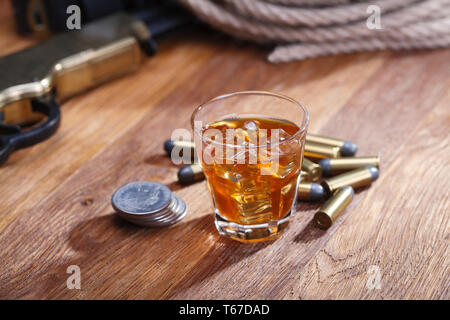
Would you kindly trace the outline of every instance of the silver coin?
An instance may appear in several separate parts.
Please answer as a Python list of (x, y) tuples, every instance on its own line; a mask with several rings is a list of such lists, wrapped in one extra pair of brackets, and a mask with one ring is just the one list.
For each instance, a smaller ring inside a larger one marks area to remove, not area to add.
[(140, 215), (135, 217), (136, 219), (143, 220), (152, 220), (169, 216), (173, 214), (173, 212), (168, 208), (166, 208), (158, 212), (152, 214)]
[(179, 207), (177, 211), (174, 211), (174, 219), (170, 221), (171, 225), (173, 223), (176, 223), (182, 220), (185, 216), (187, 212), (187, 207), (184, 201), (180, 198), (176, 196), (175, 196), (178, 201), (179, 205)]
[(154, 182), (145, 181), (143, 182), (134, 182), (123, 186), (116, 191), (113, 195), (111, 201), (114, 208), (122, 218), (132, 223), (143, 226), (150, 227), (164, 227), (172, 225), (182, 220), (185, 216), (187, 211), (187, 207), (184, 201), (173, 193), (165, 186)]
[(156, 220), (166, 218), (174, 214), (173, 210), (176, 205), (177, 201), (173, 194), (172, 195), (171, 203), (168, 206), (168, 207), (164, 209), (159, 212), (148, 215), (145, 217), (151, 220)]
[(173, 210), (173, 211), (178, 214), (176, 215), (185, 214), (187, 210), (187, 206), (185, 202), (179, 197), (175, 195), (174, 196), (178, 201), (179, 205), (178, 208), (177, 208)]
[(147, 219), (147, 221), (152, 222), (162, 222), (166, 221), (173, 220), (173, 219), (175, 215), (173, 212), (168, 212), (166, 215), (155, 218)]
[(183, 217), (175, 217), (174, 219), (161, 222), (150, 222), (149, 221), (148, 226), (155, 227), (164, 227), (172, 225), (180, 221)]
[(169, 218), (171, 219), (167, 219), (160, 221), (151, 221), (147, 222), (147, 225), (151, 227), (166, 227), (174, 224), (177, 223), (183, 219), (186, 215), (187, 210), (185, 210), (179, 215), (174, 215)]
[(181, 221), (186, 216), (187, 210), (183, 211), (177, 218), (178, 219), (176, 219), (170, 223), (170, 225), (175, 224)]
[(126, 217), (130, 220), (137, 221), (144, 221), (149, 222), (162, 220), (173, 219), (171, 218), (174, 214), (171, 210), (167, 209), (165, 209), (160, 213), (152, 215), (148, 215), (142, 216), (143, 215), (136, 216), (138, 215), (132, 215), (134, 216), (129, 215)]
[(132, 215), (136, 216), (141, 215), (148, 215), (159, 212), (168, 207), (172, 200), (172, 194), (169, 188), (161, 184), (148, 181), (141, 181), (139, 182), (133, 182), (125, 185), (118, 189), (113, 195), (111, 201), (115, 210), (122, 214), (123, 218), (127, 215)]
[[(169, 225), (171, 225), (177, 218), (177, 217), (173, 215), (164, 219), (158, 220), (144, 220), (136, 221), (137, 224), (138, 223), (142, 225), (153, 227), (163, 227)], [(135, 221), (128, 220), (131, 222), (135, 222)]]

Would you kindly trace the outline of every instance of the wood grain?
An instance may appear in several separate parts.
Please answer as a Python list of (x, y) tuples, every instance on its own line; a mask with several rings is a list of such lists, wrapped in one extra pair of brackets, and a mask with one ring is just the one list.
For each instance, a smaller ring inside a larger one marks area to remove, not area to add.
[[(450, 50), (409, 53), (365, 53), (321, 58), (281, 65), (271, 65), (265, 62), (265, 50), (207, 32), (183, 34), (161, 42), (159, 55), (147, 61), (138, 72), (70, 100), (62, 106), (63, 123), (57, 134), (47, 141), (14, 154), (6, 165), (0, 168), (0, 298), (77, 299), (99, 298), (146, 299), (323, 299), (449, 299), (449, 194), (450, 64)], [(382, 160), (381, 177), (371, 188), (358, 192), (352, 204), (327, 232), (312, 227), (311, 219), (318, 205), (301, 203), (288, 231), (275, 242), (245, 245), (219, 237), (213, 225), (212, 208), (205, 183), (182, 187), (176, 181), (177, 169), (164, 154), (162, 145), (175, 128), (188, 128), (190, 115), (195, 105), (222, 93), (254, 89), (281, 92), (302, 101), (311, 113), (310, 131), (347, 138), (357, 143), (361, 155), (381, 154)], [(148, 229), (136, 227), (117, 218), (110, 205), (110, 198), (115, 189), (127, 182), (146, 179), (164, 183), (184, 199), (189, 207), (188, 215), (180, 224), (164, 229)], [(35, 43), (15, 35), (8, 1), (0, 3), (0, 16), (6, 23), (0, 27), (0, 54), (6, 54)], [(81, 266), (82, 290), (67, 290), (66, 283), (68, 265)], [(379, 290), (367, 287), (369, 266), (378, 266), (382, 276)]]

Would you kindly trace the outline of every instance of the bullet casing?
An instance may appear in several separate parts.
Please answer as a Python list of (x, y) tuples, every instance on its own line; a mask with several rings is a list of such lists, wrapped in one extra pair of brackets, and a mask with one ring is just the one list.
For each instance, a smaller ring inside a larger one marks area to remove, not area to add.
[(308, 172), (301, 170), (300, 175), (300, 181), (303, 182), (311, 182), (311, 178)]
[(368, 157), (347, 157), (331, 159), (331, 158), (324, 159), (319, 161), (319, 164), (322, 170), (324, 176), (329, 176), (363, 167), (371, 166), (379, 168), (380, 160), (380, 156), (370, 156)]
[(191, 164), (190, 167), (194, 175), (194, 180), (197, 181), (202, 180), (206, 177), (205, 176), (200, 165), (198, 164)]
[(185, 151), (189, 151), (190, 155), (185, 156), (189, 157), (195, 161), (197, 157), (195, 147), (195, 143), (191, 141), (187, 140), (170, 140), (170, 139), (164, 142), (164, 148), (166, 152), (170, 157), (172, 154), (173, 149), (175, 149), (175, 154), (185, 157), (184, 152)]
[(312, 134), (308, 133), (306, 136), (306, 140), (309, 144), (309, 142), (320, 144), (324, 144), (326, 145), (333, 146), (342, 147), (345, 142), (344, 140), (334, 138), (330, 137)]
[(346, 186), (341, 188), (334, 192), (333, 196), (324, 204), (314, 216), (314, 220), (316, 224), (319, 228), (326, 229), (330, 227), (337, 218), (351, 202), (353, 198), (354, 192), (353, 188)]
[(178, 172), (178, 176), (179, 182), (183, 184), (187, 184), (197, 182), (205, 179), (205, 176), (200, 165), (198, 164), (194, 164), (190, 165), (182, 166)]
[(305, 145), (304, 155), (309, 158), (316, 159), (333, 158), (337, 158), (341, 156), (341, 152), (340, 148), (336, 146), (332, 146), (321, 144), (310, 142), (306, 142)]
[(322, 200), (325, 196), (325, 192), (323, 187), (319, 184), (315, 183), (304, 182), (300, 182), (298, 186), (297, 196), (298, 200), (303, 201), (318, 201)]
[(311, 179), (307, 181), (316, 182), (322, 177), (322, 167), (308, 159), (304, 158), (302, 164), (302, 171), (306, 171), (310, 178)]
[(313, 143), (339, 147), (341, 151), (342, 156), (353, 156), (356, 154), (357, 148), (356, 144), (352, 143), (352, 142), (330, 137), (318, 135), (311, 134), (307, 134), (306, 137), (306, 143)]
[(191, 141), (187, 140), (178, 140), (174, 141), (174, 147), (183, 148), (190, 148), (194, 150), (195, 150), (195, 143)]
[(361, 187), (369, 185), (378, 178), (378, 169), (374, 167), (365, 167), (350, 171), (346, 173), (335, 176), (331, 178), (326, 179), (322, 181), (322, 185), (329, 194), (331, 194), (338, 189), (345, 186), (350, 186), (355, 189)]

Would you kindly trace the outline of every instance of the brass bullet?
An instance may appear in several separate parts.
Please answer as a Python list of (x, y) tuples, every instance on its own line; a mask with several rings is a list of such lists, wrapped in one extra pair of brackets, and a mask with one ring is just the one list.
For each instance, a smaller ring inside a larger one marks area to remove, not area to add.
[(333, 158), (337, 158), (341, 156), (341, 150), (340, 148), (336, 146), (332, 146), (310, 142), (306, 142), (305, 145), (304, 155), (309, 158), (316, 159)]
[(193, 141), (185, 140), (170, 140), (170, 139), (164, 142), (164, 148), (168, 155), (172, 155), (171, 154), (172, 151), (175, 147), (180, 149), (187, 148), (188, 148), (192, 150), (192, 152), (195, 152), (195, 144)]
[(311, 182), (311, 179), (309, 174), (305, 171), (301, 170), (300, 175), (300, 181), (303, 182)]
[(347, 156), (353, 156), (356, 154), (357, 148), (356, 144), (353, 143), (349, 141), (345, 141), (343, 140), (330, 137), (323, 136), (311, 134), (307, 134), (306, 137), (306, 142), (309, 143), (314, 143), (327, 145), (332, 146), (336, 146), (340, 148), (342, 156), (346, 157)]
[(205, 179), (205, 178), (204, 174), (200, 165), (196, 164), (191, 164), (193, 165), (186, 165), (180, 168), (178, 172), (178, 181), (182, 184), (188, 184), (203, 180)]
[(372, 166), (378, 168), (380, 163), (380, 156), (370, 156), (368, 157), (352, 157), (338, 158), (332, 159), (328, 158), (320, 160), (318, 163), (322, 169), (322, 171), (324, 176), (329, 176), (355, 169), (368, 166)]
[(322, 229), (328, 229), (338, 217), (351, 202), (353, 198), (354, 192), (353, 188), (349, 186), (345, 186), (335, 191), (330, 199), (323, 205), (315, 215), (314, 219), (316, 226)]
[[(164, 142), (164, 148), (168, 156), (172, 156), (172, 151), (174, 151), (174, 155), (178, 157), (178, 156), (183, 158), (184, 160), (189, 159), (194, 162), (197, 162), (197, 156), (194, 142), (187, 140), (170, 140), (170, 139)], [(184, 152), (184, 151), (188, 151), (188, 153), (185, 157)]]
[(326, 194), (324, 189), (323, 186), (317, 183), (301, 182), (298, 186), (298, 199), (302, 201), (309, 201), (313, 202), (322, 200), (324, 198)]
[(357, 169), (326, 179), (322, 182), (322, 186), (324, 187), (328, 194), (331, 194), (338, 189), (345, 186), (350, 186), (355, 189), (361, 187), (369, 185), (378, 178), (379, 172), (378, 168), (371, 166), (366, 167)]
[(310, 177), (308, 181), (317, 182), (322, 176), (322, 167), (319, 165), (306, 158), (304, 158), (302, 164), (302, 170), (308, 173), (309, 177)]

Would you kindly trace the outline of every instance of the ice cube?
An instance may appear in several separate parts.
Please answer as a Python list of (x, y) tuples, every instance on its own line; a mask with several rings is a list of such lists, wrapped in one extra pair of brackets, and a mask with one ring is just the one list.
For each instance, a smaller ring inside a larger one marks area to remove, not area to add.
[(241, 181), (242, 179), (242, 175), (236, 172), (230, 171), (225, 174), (225, 177), (235, 183), (237, 183)]
[(298, 138), (290, 139), (293, 137), (283, 129), (277, 129), (278, 131), (272, 132), (271, 140), (271, 151), (273, 155), (277, 154), (280, 156), (297, 152), (300, 148)]
[(241, 128), (236, 128), (238, 129), (234, 130), (234, 135), (236, 139), (237, 143), (237, 145), (244, 146), (248, 145), (249, 137), (248, 133), (243, 129)]
[(245, 128), (243, 129), (255, 131), (259, 128), (259, 123), (255, 120), (250, 120), (245, 122), (243, 127)]
[(231, 164), (224, 164), (222, 165), (217, 165), (214, 167), (215, 175), (220, 178), (232, 181), (234, 183), (239, 182), (241, 178), (242, 180), (242, 175), (239, 173), (235, 171), (235, 165)]
[(245, 164), (246, 162), (246, 149), (240, 149), (236, 150), (229, 148), (227, 148), (225, 156), (226, 163), (229, 164)]
[(273, 140), (271, 139), (273, 141), (272, 143), (282, 142), (286, 140), (292, 136), (284, 130), (282, 129), (272, 129), (272, 136)]
[(294, 162), (289, 162), (289, 163), (285, 165), (279, 164), (277, 169), (278, 169), (274, 175), (274, 177), (282, 179), (286, 178), (292, 172), (298, 168)]
[(269, 179), (263, 179), (260, 177), (250, 177), (243, 177), (239, 183), (239, 189), (230, 194), (235, 203), (240, 210), (240, 214), (239, 212), (241, 222), (249, 223), (258, 221), (262, 222), (271, 217), (272, 211), (271, 184)]
[(258, 149), (258, 162), (262, 164), (270, 164), (271, 160), (272, 162), (272, 157), (271, 150), (268, 150), (270, 149), (266, 147), (262, 147)]

